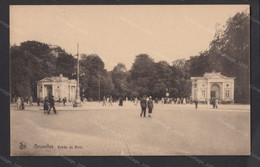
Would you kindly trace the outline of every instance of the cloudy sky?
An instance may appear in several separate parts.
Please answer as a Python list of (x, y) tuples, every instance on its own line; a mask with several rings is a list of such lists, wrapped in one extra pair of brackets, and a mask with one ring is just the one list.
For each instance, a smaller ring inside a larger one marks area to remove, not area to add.
[(10, 6), (10, 43), (19, 45), (22, 42), (29, 40), (34, 40), (54, 45), (58, 45), (73, 55), (77, 53), (77, 42), (79, 42), (79, 47), (80, 53), (90, 54), (95, 53), (101, 57), (105, 64), (105, 69), (112, 70), (115, 65), (120, 62), (125, 64), (129, 71), (136, 55), (143, 53), (147, 53), (156, 61), (164, 60), (171, 64), (175, 60), (181, 58), (187, 59), (191, 56), (197, 55), (201, 51), (208, 49), (210, 42), (213, 38), (217, 27), (223, 26), (228, 18), (233, 16), (238, 12), (249, 9), (249, 5), (130, 5), (122, 5), (118, 6), (114, 5), (90, 5), (80, 6), (76, 5), (70, 6), (21, 6)]

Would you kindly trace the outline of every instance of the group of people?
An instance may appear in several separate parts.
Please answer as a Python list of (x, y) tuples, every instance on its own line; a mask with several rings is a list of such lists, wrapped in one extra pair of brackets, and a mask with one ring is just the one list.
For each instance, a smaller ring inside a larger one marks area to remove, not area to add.
[[(147, 97), (145, 94), (140, 100), (141, 111), (140, 116), (141, 117), (146, 117), (146, 111), (148, 107), (148, 117), (152, 117), (151, 116), (154, 106), (153, 101), (151, 96)], [(55, 101), (54, 96), (50, 96), (49, 98), (45, 97), (44, 101), (43, 99), (43, 104), (44, 114), (50, 114), (50, 111), (53, 110), (54, 114), (58, 114), (57, 113), (55, 106)], [(17, 105), (19, 110), (24, 110), (25, 108), (24, 102), (25, 102), (24, 98), (22, 97), (18, 97), (16, 101)], [(112, 96), (109, 96), (107, 99), (104, 95), (103, 99), (103, 103), (102, 106), (106, 106), (106, 103), (109, 103), (110, 106), (113, 106), (113, 100)], [(209, 101), (210, 104), (212, 104), (213, 108), (218, 108), (218, 99), (216, 98), (211, 98)], [(186, 99), (184, 98), (177, 98), (174, 101), (175, 104), (186, 104)], [(133, 100), (135, 106), (137, 106), (139, 100), (136, 96)], [(121, 96), (119, 99), (119, 106), (123, 106), (123, 99)], [(33, 105), (32, 102), (32, 97), (29, 97), (27, 103), (29, 102), (31, 107)], [(198, 100), (196, 99), (193, 101), (195, 105), (196, 110), (198, 107)], [(64, 106), (65, 106), (67, 101), (66, 98), (63, 98), (62, 101)], [(38, 99), (37, 98), (37, 103), (39, 107), (39, 105), (42, 100)], [(166, 98), (162, 98), (162, 101), (164, 104), (167, 99)], [(58, 102), (62, 102), (60, 98)]]
[[(210, 98), (209, 100), (209, 104), (211, 104), (214, 110), (215, 107), (217, 110), (218, 106), (218, 102), (219, 104), (218, 98)], [(198, 100), (196, 99), (193, 101), (195, 105), (196, 110), (198, 107)], [(208, 103), (207, 100), (206, 103)]]
[(148, 117), (151, 117), (151, 115), (154, 105), (153, 106), (153, 101), (151, 95), (149, 98), (144, 95), (140, 102), (141, 110), (140, 118), (141, 117), (143, 116), (146, 117), (146, 110), (148, 107), (148, 115), (149, 113)]
[[(113, 106), (113, 100), (112, 96), (109, 96), (107, 99), (104, 95), (102, 102), (102, 108), (104, 105), (105, 107), (108, 102), (109, 106)], [(119, 100), (119, 106), (123, 106), (123, 97), (119, 97), (118, 102)]]
[(25, 103), (26, 101), (28, 105), (29, 104), (31, 106), (33, 106), (33, 100), (32, 96), (28, 97), (24, 97), (26, 98), (22, 97), (16, 97), (16, 100), (15, 98), (17, 106), (19, 110), (24, 110), (25, 108), (24, 102)]
[(17, 97), (17, 98), (16, 102), (18, 110), (24, 110), (25, 108), (24, 102), (24, 98), (22, 97)]
[(107, 105), (105, 104), (108, 103), (109, 103), (109, 106), (113, 106), (113, 99), (111, 95), (109, 98), (106, 98), (104, 95), (103, 100), (102, 107)]
[(55, 103), (54, 96), (52, 96), (48, 99), (49, 98), (45, 97), (43, 106), (44, 110), (44, 114), (50, 114), (51, 109), (53, 109), (54, 113), (54, 114), (58, 114), (57, 113), (55, 106)]
[(67, 100), (65, 96), (63, 99), (59, 98), (58, 101), (60, 105), (61, 101), (63, 104), (63, 106), (65, 106), (67, 102)]
[(186, 104), (192, 102), (187, 98), (174, 98), (166, 97), (162, 97), (161, 102), (164, 104), (173, 104), (171, 103), (176, 104)]
[(218, 98), (211, 98), (210, 100), (210, 104), (212, 104), (214, 110), (215, 107), (217, 110), (218, 106)]

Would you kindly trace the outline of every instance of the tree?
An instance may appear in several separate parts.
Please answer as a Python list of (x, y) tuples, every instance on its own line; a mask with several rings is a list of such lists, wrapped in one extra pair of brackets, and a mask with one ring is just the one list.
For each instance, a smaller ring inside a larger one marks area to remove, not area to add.
[(81, 74), (80, 79), (81, 91), (85, 90), (80, 94), (84, 93), (87, 98), (93, 98), (94, 100), (98, 100), (99, 98), (99, 91), (100, 93), (100, 97), (106, 96), (110, 95), (113, 91), (114, 87), (111, 76), (104, 68), (104, 63), (100, 57), (98, 55), (94, 54), (89, 54), (91, 55), (82, 55), (82, 59), (80, 61), (80, 72), (82, 75)]
[(135, 62), (134, 62), (130, 71), (130, 75), (132, 88), (133, 91), (138, 93), (138, 95), (142, 95), (146, 94), (147, 95), (151, 94), (150, 90), (152, 90), (153, 83), (153, 79), (155, 72), (155, 67), (154, 69), (155, 64), (153, 59), (148, 56), (150, 55), (144, 54), (140, 54), (136, 56)]
[(166, 92), (170, 89), (171, 85), (172, 72), (169, 64), (165, 61), (160, 61), (157, 63), (155, 63), (155, 73), (153, 81), (153, 88), (151, 92), (151, 95), (155, 97), (161, 97), (165, 96)]
[(128, 89), (127, 89), (129, 86), (127, 82), (127, 71), (125, 65), (121, 63), (120, 63), (118, 64), (117, 64), (114, 68), (111, 73), (114, 86), (115, 86), (115, 91), (114, 96), (118, 97), (121, 96), (126, 96), (128, 93)]
[(220, 72), (224, 75), (230, 77), (236, 77), (235, 84), (235, 91), (234, 96), (235, 102), (242, 103), (249, 103), (250, 95), (250, 71), (249, 67), (250, 57), (250, 17), (248, 11), (240, 12), (235, 15), (235, 16), (228, 19), (225, 26), (218, 29), (216, 33), (214, 38), (210, 44), (210, 48), (209, 49), (190, 59), (190, 76), (202, 76), (206, 72), (210, 72), (215, 71)]
[(11, 46), (10, 51), (11, 49), (11, 93), (20, 96), (31, 96), (36, 97), (36, 87), (37, 89), (36, 81), (40, 80), (47, 76), (51, 76), (55, 73), (56, 65), (55, 67), (56, 59), (52, 54), (49, 45), (35, 41), (27, 41), (18, 46)]
[(56, 75), (63, 74), (65, 77), (72, 78), (74, 72), (75, 74), (76, 70), (76, 64), (77, 60), (70, 54), (66, 53), (65, 50), (64, 50), (59, 47), (57, 47), (52, 50), (55, 51), (55, 52), (57, 56), (56, 64), (56, 68), (55, 73)]
[(179, 59), (174, 61), (172, 66), (171, 67), (172, 73), (171, 82), (172, 84), (169, 90), (170, 95), (173, 97), (178, 98), (182, 97), (189, 98), (191, 93), (191, 89), (190, 74), (190, 61), (186, 61), (185, 59)]

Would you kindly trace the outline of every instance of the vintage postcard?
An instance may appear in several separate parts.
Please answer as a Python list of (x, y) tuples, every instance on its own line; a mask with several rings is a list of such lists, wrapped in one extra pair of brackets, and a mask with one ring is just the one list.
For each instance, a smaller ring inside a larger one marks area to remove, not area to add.
[(245, 5), (10, 5), (10, 90), (11, 94), (10, 105), (10, 146), (12, 156), (156, 156), (205, 155), (250, 155), (250, 5)]

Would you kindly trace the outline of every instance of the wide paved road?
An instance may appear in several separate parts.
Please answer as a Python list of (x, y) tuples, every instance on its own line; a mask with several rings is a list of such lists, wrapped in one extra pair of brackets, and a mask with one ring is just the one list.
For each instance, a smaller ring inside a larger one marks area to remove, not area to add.
[[(205, 105), (199, 105), (199, 109), (194, 109), (194, 105), (188, 104), (184, 105), (164, 104), (156, 104), (151, 118), (144, 118), (139, 116), (141, 108), (128, 101), (123, 107), (119, 107), (115, 102), (113, 106), (108, 106), (103, 107), (98, 103), (87, 103), (81, 108), (74, 108), (71, 106), (62, 107), (57, 106), (58, 114), (54, 116), (53, 112), (49, 115), (43, 114), (42, 107), (32, 106), (33, 107), (26, 106), (26, 111), (17, 111), (15, 105), (11, 104), (11, 149), (12, 155), (26, 156), (69, 155), (164, 155), (248, 155), (250, 152), (250, 109), (249, 105), (220, 105), (218, 109), (212, 109)], [(26, 149), (19, 149), (20, 142), (24, 142), (27, 144)]]

